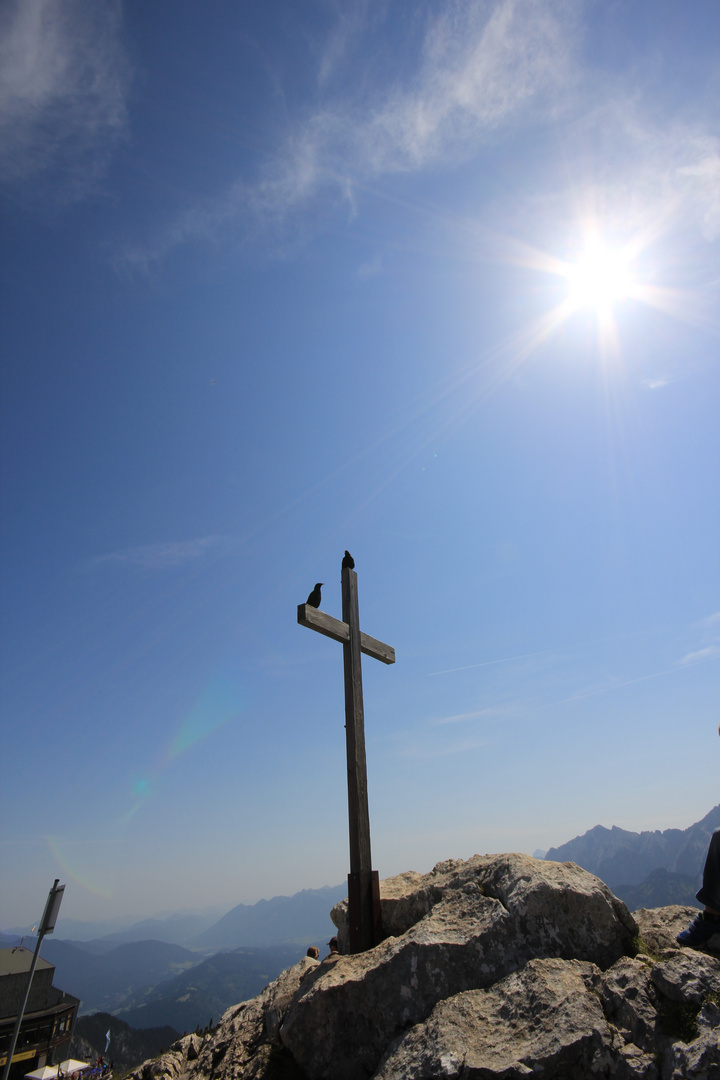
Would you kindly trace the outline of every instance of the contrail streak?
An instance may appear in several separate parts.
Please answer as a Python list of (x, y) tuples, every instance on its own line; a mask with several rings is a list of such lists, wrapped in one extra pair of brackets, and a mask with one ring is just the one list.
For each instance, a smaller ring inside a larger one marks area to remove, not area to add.
[(541, 650), (541, 651), (504, 658), (494, 660), (466, 666), (428, 673), (428, 676), (432, 676), (456, 672), (500, 664), (520, 659), (528, 658), (540, 655), (547, 654), (548, 650)]

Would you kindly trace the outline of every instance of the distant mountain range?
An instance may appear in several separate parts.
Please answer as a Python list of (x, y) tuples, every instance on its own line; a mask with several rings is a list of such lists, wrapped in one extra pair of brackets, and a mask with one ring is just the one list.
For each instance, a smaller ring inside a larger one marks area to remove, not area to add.
[[(131, 1025), (157, 1029), (169, 1025), (180, 1031), (206, 1025), (211, 1017), (217, 1020), (226, 1007), (254, 996), (284, 968), (296, 962), (312, 943), (324, 950), (325, 944), (335, 932), (329, 913), (334, 903), (346, 895), (346, 885), (302, 891), (290, 897), (280, 896), (251, 905), (238, 905), (209, 927), (205, 916), (181, 915), (145, 920), (92, 940), (64, 940), (55, 936), (44, 939), (40, 954), (56, 967), (55, 985), (81, 999), (81, 1016), (99, 1012), (120, 1015)], [(0, 947), (19, 945), (20, 935), (0, 934)], [(36, 940), (26, 935), (24, 945), (32, 952)], [(182, 938), (188, 945), (175, 943), (171, 938)], [(73, 932), (83, 925), (74, 923)], [(158, 936), (148, 939), (149, 932)]]
[(215, 924), (218, 917), (217, 912), (213, 916), (175, 913), (165, 917), (149, 918), (97, 938), (88, 940), (83, 943), (85, 948), (91, 946), (94, 951), (104, 951), (124, 943), (151, 940), (192, 948), (202, 933)]
[(335, 931), (329, 915), (332, 906), (347, 895), (347, 883), (337, 886), (299, 892), (290, 897), (278, 896), (270, 900), (262, 900), (252, 906), (238, 905), (195, 939), (194, 944), (204, 948), (237, 948), (247, 946), (257, 947), (284, 944), (309, 944), (328, 939)]
[(172, 979), (162, 982), (151, 990), (134, 996), (118, 1013), (119, 1017), (135, 1028), (158, 1028), (170, 1025), (181, 1032), (189, 1032), (217, 1021), (229, 1007), (255, 996), (282, 971), (296, 963), (307, 952), (304, 946), (280, 947), (261, 949), (243, 949), (217, 954)]
[[(178, 913), (148, 919), (122, 926), (106, 934), (102, 932), (108, 925), (117, 927), (119, 920), (110, 924), (90, 924), (72, 920), (60, 920), (54, 941), (64, 941), (90, 953), (105, 954), (123, 944), (151, 940), (199, 951), (202, 957), (219, 950), (244, 947), (257, 948), (287, 944), (309, 944), (328, 939), (335, 932), (329, 913), (334, 904), (347, 895), (347, 884), (303, 890), (291, 896), (278, 896), (249, 905), (239, 904), (222, 916)], [(34, 948), (34, 940), (27, 935), (27, 928), (14, 928), (0, 935), (0, 939), (15, 944), (24, 933), (28, 947)], [(92, 925), (99, 927), (96, 935), (91, 934)], [(46, 959), (55, 962), (49, 954)]]
[(655, 870), (637, 885), (617, 885), (613, 891), (628, 907), (631, 913), (641, 908), (656, 908), (675, 904), (679, 905), (701, 907), (695, 895), (699, 887), (699, 879), (687, 875), (674, 873), (661, 868)]
[[(104, 951), (126, 941), (133, 941), (154, 939), (184, 946), (192, 938), (215, 923), (227, 910), (223, 905), (213, 905), (198, 911), (163, 912), (141, 921), (131, 916), (118, 917), (108, 920), (86, 921), (62, 916), (57, 926), (62, 939), (100, 947), (98, 951)], [(22, 935), (28, 933), (28, 926), (5, 929), (5, 935)]]
[[(98, 1011), (113, 1012), (133, 996), (198, 964), (200, 957), (183, 947), (156, 941), (133, 942), (118, 946), (99, 956), (83, 949), (80, 945), (47, 937), (41, 947), (41, 956), (55, 966), (54, 986), (81, 998), (80, 1012), (85, 1013)], [(34, 950), (35, 939), (25, 939), (25, 947)], [(17, 944), (12, 939), (4, 944)]]
[(684, 830), (674, 829), (659, 831), (630, 832), (614, 826), (610, 829), (599, 825), (559, 847), (550, 849), (544, 858), (558, 862), (572, 861), (602, 879), (632, 911), (640, 907), (655, 907), (678, 903), (697, 905), (694, 894), (700, 886), (709, 840), (714, 829), (720, 827), (720, 804), (701, 820)]

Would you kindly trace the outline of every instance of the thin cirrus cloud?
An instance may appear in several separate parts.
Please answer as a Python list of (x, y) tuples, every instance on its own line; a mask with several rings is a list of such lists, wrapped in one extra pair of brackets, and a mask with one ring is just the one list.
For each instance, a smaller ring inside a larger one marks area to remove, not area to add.
[(432, 721), (432, 726), (441, 726), (451, 724), (472, 722), (470, 721), (488, 718), (509, 718), (515, 715), (517, 711), (517, 703), (500, 706), (492, 707), (446, 716)]
[(683, 666), (699, 663), (707, 660), (711, 660), (720, 657), (720, 644), (714, 644), (686, 654), (679, 662)]
[(132, 566), (150, 570), (161, 570), (172, 569), (213, 556), (219, 555), (228, 550), (232, 542), (227, 536), (213, 535), (193, 540), (166, 542), (127, 548), (97, 556), (84, 565), (88, 570), (105, 566)]
[(381, 105), (360, 119), (356, 143), (361, 163), (374, 174), (423, 167), (439, 161), (457, 161), (471, 156), (494, 129), (513, 120), (530, 102), (547, 101), (572, 78), (575, 23), (570, 6), (565, 3), (532, 4), (522, 0), (505, 0), (490, 9), (486, 3), (453, 3), (429, 25), (424, 41), (418, 74), (411, 87), (394, 87)]
[(440, 745), (432, 746), (426, 743), (420, 744), (415, 742), (401, 750), (399, 756), (406, 759), (430, 761), (436, 759), (470, 752), (488, 745), (489, 739), (481, 737), (473, 737), (462, 740), (458, 740)]
[[(294, 125), (291, 132), (280, 139), (275, 153), (261, 163), (257, 180), (238, 179), (216, 198), (189, 208), (175, 219), (153, 245), (125, 249), (123, 262), (145, 266), (180, 244), (195, 239), (215, 239), (229, 223), (239, 224), (247, 231), (277, 226), (298, 210), (308, 210), (321, 195), (325, 206), (330, 195), (354, 212), (356, 187), (380, 176), (461, 162), (470, 158), (495, 130), (516, 120), (534, 106), (558, 107), (561, 92), (574, 79), (575, 7), (563, 0), (538, 4), (522, 0), (501, 0), (493, 5), (482, 0), (456, 1), (429, 19), (413, 76), (368, 94), (333, 98)], [(335, 52), (345, 49), (345, 33), (320, 60), (319, 82), (327, 82)], [(347, 34), (357, 37), (361, 32), (356, 19)]]
[(25, 196), (30, 182), (52, 175), (54, 197), (76, 199), (87, 193), (105, 171), (113, 148), (127, 129), (126, 101), (131, 79), (130, 65), (120, 38), (121, 6), (118, 0), (7, 0), (0, 16), (0, 177), (7, 188), (21, 188)]
[[(211, 199), (194, 203), (172, 219), (153, 240), (125, 248), (116, 259), (117, 265), (145, 268), (185, 242), (223, 240), (234, 227), (244, 240), (276, 233), (283, 250), (291, 240), (293, 222), (343, 207), (351, 218), (357, 213), (358, 194), (385, 176), (453, 167), (478, 155), (487, 142), (523, 123), (564, 121), (574, 163), (574, 192), (554, 183), (565, 214), (582, 189), (594, 190), (598, 203), (607, 207), (609, 229), (635, 236), (642, 250), (674, 224), (691, 224), (712, 241), (720, 228), (720, 153), (701, 104), (692, 122), (654, 105), (653, 94), (621, 75), (579, 64), (583, 5), (555, 0), (540, 4), (526, 0), (452, 0), (439, 11), (431, 10), (413, 60), (398, 77), (364, 67), (361, 78), (347, 78), (344, 86), (332, 75), (352, 42), (356, 54), (372, 55), (373, 35), (386, 32), (381, 15), (360, 7), (351, 20), (339, 14), (338, 29), (317, 64), (322, 101), (311, 113), (299, 114), (277, 138), (274, 151), (257, 163), (256, 177), (241, 176)], [(698, 310), (690, 310), (688, 297), (658, 288), (651, 301), (693, 322), (710, 323), (702, 297)]]
[(686, 653), (677, 663), (682, 666), (689, 666), (720, 658), (720, 612), (715, 612), (699, 621), (695, 624), (700, 640), (696, 643), (701, 646)]
[(720, 233), (720, 140), (707, 136), (697, 138), (696, 145), (696, 161), (679, 169), (679, 176), (691, 189), (702, 205), (703, 229), (708, 240), (714, 240)]

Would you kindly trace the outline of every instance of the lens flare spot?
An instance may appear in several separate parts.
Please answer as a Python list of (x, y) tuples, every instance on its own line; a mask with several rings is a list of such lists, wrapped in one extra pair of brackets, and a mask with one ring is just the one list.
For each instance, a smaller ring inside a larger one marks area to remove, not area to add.
[(237, 717), (243, 710), (245, 702), (240, 690), (235, 683), (228, 679), (216, 678), (207, 686), (183, 723), (171, 746), (169, 755), (171, 759), (176, 757), (221, 727)]
[(68, 858), (66, 854), (61, 848), (60, 841), (55, 837), (48, 835), (46, 841), (49, 850), (66, 876), (89, 892), (99, 897), (107, 899), (112, 897), (112, 891), (106, 887), (93, 880), (94, 876), (80, 870), (78, 866)]
[(131, 780), (131, 790), (134, 798), (140, 800), (146, 798), (150, 795), (150, 790), (151, 786), (149, 778), (146, 776), (134, 776)]

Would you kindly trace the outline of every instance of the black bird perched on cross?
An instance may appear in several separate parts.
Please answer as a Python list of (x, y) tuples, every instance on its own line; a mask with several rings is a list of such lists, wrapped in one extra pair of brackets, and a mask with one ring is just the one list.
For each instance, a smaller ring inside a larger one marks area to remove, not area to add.
[(321, 586), (325, 583), (316, 583), (312, 591), (308, 596), (306, 603), (315, 608), (319, 608), (321, 601)]
[(342, 562), (342, 569), (354, 569), (355, 565), (355, 562), (352, 556), (346, 548)]

